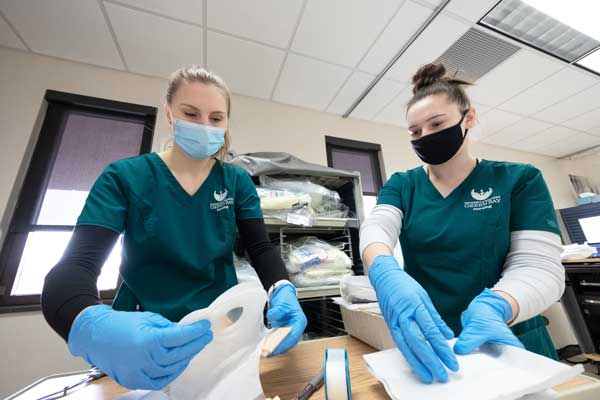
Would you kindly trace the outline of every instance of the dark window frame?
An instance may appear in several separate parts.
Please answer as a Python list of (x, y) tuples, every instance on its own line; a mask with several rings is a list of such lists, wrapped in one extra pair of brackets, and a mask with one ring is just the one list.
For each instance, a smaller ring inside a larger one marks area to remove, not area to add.
[[(6, 208), (5, 213), (10, 213), (9, 223), (3, 239), (0, 255), (0, 312), (40, 310), (40, 295), (10, 296), (16, 278), (20, 261), (28, 234), (35, 231), (73, 231), (74, 225), (38, 225), (33, 223), (37, 218), (61, 143), (65, 124), (69, 113), (76, 112), (90, 113), (138, 120), (144, 124), (139, 154), (150, 153), (154, 134), (158, 108), (50, 90), (46, 90), (44, 99), (47, 105), (39, 134), (34, 144), (31, 158), (27, 166), (22, 185), (13, 189), (19, 191), (14, 209)], [(116, 290), (100, 291), (101, 300), (108, 301), (114, 298)]]
[(374, 180), (377, 188), (377, 192), (367, 192), (363, 191), (363, 195), (376, 196), (383, 185), (386, 175), (384, 167), (383, 158), (380, 144), (379, 144), (336, 137), (326, 135), (325, 138), (326, 145), (327, 163), (328, 167), (333, 167), (333, 163), (332, 150), (336, 148), (339, 149), (365, 153), (369, 153), (375, 156), (375, 160), (377, 164), (373, 171), (375, 173)]

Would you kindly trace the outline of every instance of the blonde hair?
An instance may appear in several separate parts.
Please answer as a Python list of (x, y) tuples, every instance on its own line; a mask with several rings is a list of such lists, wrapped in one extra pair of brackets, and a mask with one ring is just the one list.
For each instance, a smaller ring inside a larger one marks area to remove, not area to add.
[[(199, 66), (194, 65), (178, 69), (172, 73), (168, 81), (168, 85), (166, 95), (167, 104), (171, 105), (172, 100), (174, 95), (183, 83), (189, 83), (196, 82), (213, 86), (220, 90), (226, 101), (227, 105), (227, 116), (229, 120), (231, 105), (231, 95), (229, 90), (222, 78), (211, 72)], [(223, 160), (229, 151), (231, 143), (229, 128), (225, 132), (224, 144), (216, 154), (216, 158)]]

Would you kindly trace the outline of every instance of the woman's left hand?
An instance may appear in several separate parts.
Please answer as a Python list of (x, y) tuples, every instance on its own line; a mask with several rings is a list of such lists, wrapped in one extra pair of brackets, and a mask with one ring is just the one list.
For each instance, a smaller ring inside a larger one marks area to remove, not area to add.
[(292, 330), (270, 355), (273, 356), (287, 352), (296, 345), (301, 338), (307, 324), (307, 319), (298, 301), (294, 286), (290, 284), (284, 284), (276, 289), (271, 297), (267, 314), (267, 318), (273, 328), (290, 326)]
[(510, 304), (501, 296), (486, 288), (482, 293), (473, 299), (466, 310), (462, 313), (461, 318), (463, 329), (456, 342), (454, 348), (455, 353), (462, 355), (469, 354), (485, 343), (491, 343), (516, 346), (524, 349), (524, 346), (512, 332), (506, 323), (511, 319), (512, 311)]

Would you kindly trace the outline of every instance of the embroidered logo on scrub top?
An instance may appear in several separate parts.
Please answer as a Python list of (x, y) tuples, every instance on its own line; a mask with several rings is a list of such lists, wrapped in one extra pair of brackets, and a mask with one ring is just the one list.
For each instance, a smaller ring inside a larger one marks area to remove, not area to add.
[(233, 205), (233, 198), (231, 197), (227, 198), (228, 192), (227, 188), (218, 192), (214, 191), (213, 195), (217, 203), (210, 203), (210, 209), (218, 212), (229, 208), (230, 205)]
[(228, 193), (227, 189), (225, 189), (217, 193), (215, 190), (214, 195), (214, 197), (217, 202), (219, 202), (223, 201), (226, 197)]
[(473, 189), (471, 191), (471, 195), (474, 199), (478, 201), (482, 201), (488, 199), (491, 195), (493, 192), (493, 190), (494, 189), (490, 188), (486, 191), (480, 190), (481, 191), (477, 192)]
[(464, 207), (472, 209), (475, 211), (479, 211), (485, 209), (489, 209), (493, 208), (493, 205), (501, 202), (501, 196), (497, 195), (492, 197), (493, 191), (492, 187), (485, 190), (482, 189), (478, 190), (472, 189), (470, 195), (476, 201), (468, 201), (464, 202)]

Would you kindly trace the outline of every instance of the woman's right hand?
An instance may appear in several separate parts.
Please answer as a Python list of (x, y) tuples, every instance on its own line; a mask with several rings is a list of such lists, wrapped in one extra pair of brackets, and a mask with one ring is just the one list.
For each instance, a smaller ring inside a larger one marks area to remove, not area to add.
[(424, 383), (432, 383), (434, 378), (442, 383), (448, 381), (448, 375), (444, 365), (453, 371), (458, 371), (458, 362), (447, 341), (455, 336), (452, 331), (445, 323), (435, 309), (428, 295), (421, 285), (417, 282), (401, 268), (393, 256), (385, 255), (379, 255), (374, 260), (368, 272), (369, 278), (375, 290), (381, 311), (390, 330), (391, 336), (413, 370)]
[(68, 337), (68, 346), (72, 355), (82, 357), (89, 363), (99, 368), (121, 385), (130, 389), (160, 390), (179, 376), (185, 369), (194, 356), (202, 350), (213, 338), (209, 320), (202, 320), (190, 325), (182, 326), (170, 321), (158, 314), (150, 312), (133, 312), (117, 311), (106, 305), (94, 305), (83, 310), (74, 321)]

